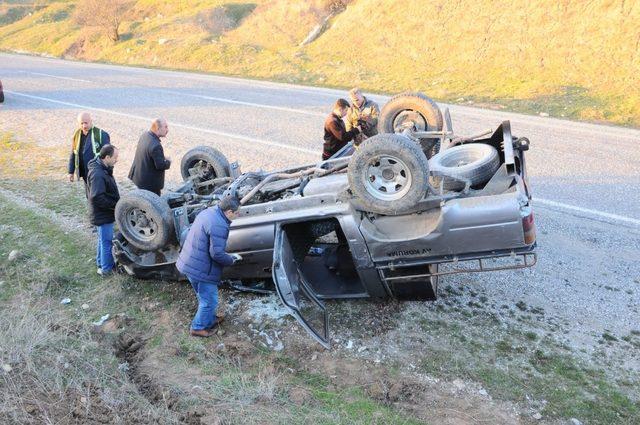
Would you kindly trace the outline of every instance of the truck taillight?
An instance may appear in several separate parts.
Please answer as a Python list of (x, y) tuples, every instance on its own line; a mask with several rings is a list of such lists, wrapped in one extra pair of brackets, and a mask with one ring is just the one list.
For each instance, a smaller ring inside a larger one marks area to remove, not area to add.
[(534, 243), (536, 239), (536, 232), (533, 211), (528, 207), (529, 212), (527, 215), (523, 216), (522, 221), (523, 230), (524, 234), (524, 241), (526, 245), (530, 245)]

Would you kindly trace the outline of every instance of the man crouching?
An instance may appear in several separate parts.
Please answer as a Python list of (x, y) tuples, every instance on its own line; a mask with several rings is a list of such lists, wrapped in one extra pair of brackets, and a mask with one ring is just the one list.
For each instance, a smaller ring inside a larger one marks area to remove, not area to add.
[(186, 276), (194, 289), (198, 302), (198, 310), (191, 324), (190, 335), (200, 337), (210, 337), (214, 328), (221, 322), (222, 318), (215, 315), (218, 302), (218, 285), (220, 281), (223, 267), (228, 266), (241, 259), (239, 254), (227, 254), (225, 250), (231, 221), (237, 217), (240, 204), (236, 197), (224, 197), (217, 206), (208, 208), (198, 214), (189, 231), (176, 264), (178, 270)]

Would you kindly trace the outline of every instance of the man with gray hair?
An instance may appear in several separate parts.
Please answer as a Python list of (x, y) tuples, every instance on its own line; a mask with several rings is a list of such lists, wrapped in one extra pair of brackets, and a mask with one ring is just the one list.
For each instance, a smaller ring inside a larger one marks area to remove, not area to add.
[(362, 93), (358, 87), (354, 87), (349, 92), (351, 104), (346, 117), (346, 129), (348, 131), (359, 126), (363, 132), (353, 141), (356, 146), (360, 144), (362, 140), (375, 135), (378, 133), (377, 129), (378, 119), (380, 112), (378, 104), (372, 100), (367, 99)]
[(220, 201), (217, 206), (211, 207), (204, 210), (197, 215), (184, 242), (176, 265), (177, 269), (187, 277), (190, 282), (198, 300), (198, 309), (190, 328), (190, 335), (198, 337), (208, 337), (212, 335), (212, 330), (222, 321), (222, 317), (215, 314), (218, 302), (218, 286), (221, 279), (223, 267), (228, 266), (242, 259), (239, 254), (226, 254), (226, 246), (231, 223), (238, 215), (240, 204), (236, 197), (228, 196)]
[(93, 125), (92, 118), (88, 112), (80, 112), (77, 117), (78, 126), (72, 138), (71, 151), (68, 166), (68, 178), (71, 183), (76, 179), (79, 180), (82, 178), (85, 184), (85, 191), (88, 197), (87, 185), (88, 179), (88, 166), (89, 162), (97, 157), (102, 147), (106, 145), (110, 144), (110, 137), (108, 133)]
[(128, 176), (139, 189), (147, 190), (159, 195), (164, 186), (165, 172), (170, 168), (171, 162), (164, 154), (163, 148), (160, 140), (168, 134), (168, 124), (166, 120), (162, 118), (154, 120), (149, 131), (142, 134), (138, 142), (133, 162)]

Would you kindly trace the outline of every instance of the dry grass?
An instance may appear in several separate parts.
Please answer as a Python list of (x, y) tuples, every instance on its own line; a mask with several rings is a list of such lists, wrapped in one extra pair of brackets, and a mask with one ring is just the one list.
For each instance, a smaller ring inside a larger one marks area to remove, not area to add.
[(135, 390), (118, 371), (113, 356), (94, 340), (86, 327), (71, 324), (58, 314), (52, 301), (31, 302), (3, 305), (3, 319), (0, 325), (0, 358), (4, 366), (11, 369), (0, 374), (0, 386), (2, 394), (0, 401), (0, 417), (4, 423), (29, 423), (35, 421), (41, 423), (71, 422), (73, 418), (105, 416), (122, 423), (130, 409), (145, 409), (144, 403), (135, 396)]
[[(122, 41), (115, 44), (94, 31), (74, 25), (70, 18), (75, 2), (54, 2), (44, 9), (0, 29), (0, 49), (24, 50), (83, 59), (198, 70), (308, 84), (347, 87), (355, 85), (378, 92), (396, 92), (409, 89), (424, 91), (439, 99), (453, 101), (463, 97), (465, 102), (488, 102), (527, 112), (546, 112), (556, 116), (640, 126), (640, 30), (636, 24), (640, 19), (640, 8), (633, 2), (598, 0), (583, 2), (544, 0), (526, 3), (515, 3), (502, 0), (483, 2), (472, 0), (404, 1), (401, 8), (395, 1), (346, 0), (264, 0), (246, 1), (201, 0), (188, 3), (176, 0), (158, 3), (147, 0), (137, 0), (122, 25)], [(333, 18), (324, 34), (311, 44), (300, 49), (298, 45), (328, 13), (336, 8), (344, 11)], [(170, 41), (160, 46), (160, 37)]]
[[(94, 268), (86, 262), (84, 254), (88, 251), (86, 241), (77, 241), (73, 236), (56, 229), (50, 222), (0, 196), (0, 253), (0, 309), (2, 313), (0, 324), (0, 423), (68, 423), (99, 422), (122, 423), (132, 419), (145, 423), (171, 422), (173, 415), (161, 406), (150, 405), (146, 399), (139, 395), (136, 387), (121, 370), (108, 340), (104, 340), (92, 331), (91, 323), (96, 312), (79, 309), (80, 300), (87, 299), (98, 279), (85, 273)], [(20, 257), (12, 262), (7, 261), (6, 253), (12, 249), (19, 249)], [(68, 308), (60, 304), (60, 299), (69, 296), (74, 300)]]

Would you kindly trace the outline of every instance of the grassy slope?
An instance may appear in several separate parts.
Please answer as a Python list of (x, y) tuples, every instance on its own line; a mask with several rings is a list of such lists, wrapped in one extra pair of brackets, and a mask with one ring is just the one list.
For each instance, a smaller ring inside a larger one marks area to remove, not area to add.
[[(211, 405), (220, 417), (265, 418), (270, 423), (296, 423), (310, 417), (314, 423), (413, 423), (411, 412), (373, 396), (368, 386), (332, 382), (317, 362), (306, 362), (311, 354), (304, 349), (297, 353), (293, 345), (281, 354), (265, 352), (256, 344), (243, 353), (243, 364), (236, 364), (232, 341), (238, 329), (229, 324), (227, 336), (213, 341), (194, 340), (183, 333), (193, 309), (192, 295), (180, 284), (136, 280), (121, 276), (105, 282), (95, 275), (91, 241), (67, 230), (38, 213), (10, 201), (0, 194), (0, 309), (5, 319), (0, 326), (0, 364), (9, 364), (14, 370), (4, 375), (0, 370), (0, 392), (6, 391), (5, 406), (0, 399), (0, 419), (57, 418), (72, 411), (84, 418), (129, 416), (145, 421), (175, 422), (194, 405)], [(548, 420), (576, 417), (588, 423), (637, 423), (640, 418), (640, 402), (637, 395), (638, 375), (629, 373), (623, 380), (610, 376), (610, 371), (585, 363), (543, 334), (505, 327), (495, 316), (485, 314), (480, 296), (472, 311), (449, 303), (462, 294), (448, 285), (441, 292), (442, 303), (415, 324), (423, 331), (429, 348), (412, 359), (421, 372), (447, 380), (462, 379), (480, 383), (495, 400), (509, 400), (524, 408), (534, 403)], [(0, 189), (9, 190), (86, 227), (84, 195), (80, 187), (63, 183), (57, 176), (64, 165), (65, 147), (43, 148), (0, 133)], [(167, 375), (153, 384), (153, 397), (140, 392), (140, 382), (117, 367), (123, 362), (113, 354), (114, 335), (92, 335), (90, 323), (105, 313), (126, 313), (128, 332), (142, 334), (148, 339), (141, 364), (152, 370), (163, 370)], [(334, 314), (346, 323), (357, 322), (363, 311), (355, 302), (335, 306)], [(36, 385), (58, 395), (50, 400), (37, 392), (21, 398), (21, 389)], [(172, 381), (175, 375), (194, 376), (186, 389)], [(21, 250), (24, 258), (10, 264), (6, 254), (16, 248)], [(640, 345), (640, 336), (636, 331), (624, 339), (636, 350)], [(220, 354), (215, 347), (222, 340), (232, 351)], [(206, 389), (208, 396), (203, 398), (192, 390), (194, 384)], [(166, 394), (175, 404), (153, 401), (156, 396)], [(69, 306), (60, 306), (59, 299), (69, 296), (74, 302)], [(34, 170), (29, 158), (43, 158)], [(295, 399), (294, 390), (305, 395), (303, 403)], [(99, 359), (99, 370), (90, 370), (95, 358)], [(85, 302), (92, 307), (85, 311), (78, 307)], [(114, 398), (111, 394), (119, 387), (124, 390)], [(340, 356), (330, 364), (345, 362)], [(60, 352), (64, 359), (55, 360)], [(73, 351), (84, 346), (86, 351)]]
[[(606, 0), (578, 1), (539, 0), (534, 2), (459, 0), (406, 0), (401, 7), (393, 0), (354, 0), (347, 9), (332, 20), (330, 28), (315, 42), (301, 49), (298, 45), (326, 13), (328, 0), (256, 0), (251, 3), (233, 0), (201, 0), (187, 3), (175, 0), (160, 3), (140, 0), (135, 3), (122, 27), (123, 41), (113, 44), (95, 30), (78, 28), (71, 20), (75, 2), (55, 2), (32, 15), (0, 28), (0, 49), (23, 50), (82, 59), (198, 70), (300, 83), (344, 87), (359, 85), (370, 90), (392, 93), (409, 89), (422, 90), (439, 99), (487, 102), (526, 112), (545, 111), (553, 115), (590, 120), (603, 120), (626, 125), (640, 125), (640, 31), (636, 24), (640, 19), (640, 3)], [(239, 26), (222, 34), (212, 34), (202, 22), (202, 13), (221, 5)], [(162, 38), (170, 40), (161, 45), (158, 41)]]

